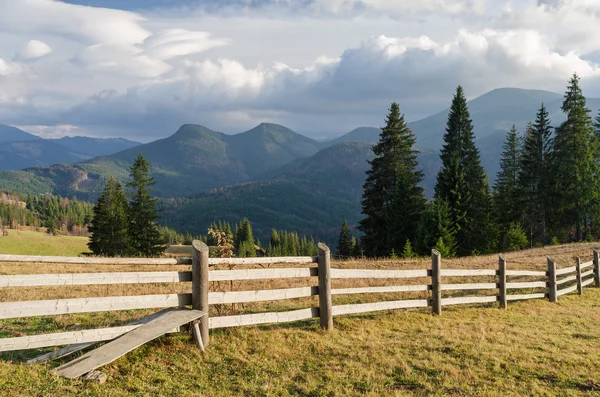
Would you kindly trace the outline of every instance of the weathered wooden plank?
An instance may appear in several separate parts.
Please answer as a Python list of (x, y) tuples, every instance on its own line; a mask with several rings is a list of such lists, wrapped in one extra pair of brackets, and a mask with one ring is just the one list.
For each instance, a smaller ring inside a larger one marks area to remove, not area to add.
[(559, 276), (574, 273), (576, 272), (576, 266), (565, 268), (556, 270), (556, 275)]
[(449, 305), (469, 304), (480, 303), (489, 303), (497, 301), (497, 296), (486, 296), (482, 297), (469, 297), (447, 298), (442, 298), (442, 306)]
[(433, 314), (440, 315), (442, 314), (442, 306), (441, 301), (442, 297), (441, 286), (441, 255), (439, 251), (432, 249), (431, 255), (432, 265), (431, 276), (432, 290), (431, 305)]
[(594, 261), (588, 261), (590, 262), (586, 262), (581, 264), (581, 268), (582, 270), (589, 267), (592, 267), (594, 263), (592, 262)]
[(591, 284), (595, 282), (594, 278), (589, 278), (591, 279), (585, 280), (582, 282), (582, 287), (584, 287)]
[[(72, 344), (59, 349), (34, 358), (27, 361), (27, 365), (42, 363), (51, 360), (61, 358), (96, 344), (111, 339), (96, 339), (88, 340), (95, 335), (101, 335), (105, 338), (112, 332), (106, 330), (114, 330), (114, 339), (125, 333), (160, 316), (164, 313), (174, 308), (167, 308), (137, 320), (133, 321), (122, 326), (106, 329), (97, 329), (85, 330), (78, 332), (71, 332), (59, 333), (12, 338), (12, 347), (17, 346), (16, 351), (20, 345), (25, 349), (58, 346), (56, 343), (63, 342), (72, 335), (77, 341)], [(2, 351), (3, 342), (8, 339), (0, 339), (0, 351)], [(172, 332), (179, 332), (178, 328), (169, 331)], [(82, 334), (85, 341), (81, 342)], [(40, 343), (51, 343), (44, 345), (40, 345)], [(58, 344), (63, 346), (64, 343)], [(6, 346), (9, 345), (7, 341)]]
[(53, 256), (41, 256), (19, 255), (0, 255), (0, 262), (11, 262), (20, 263), (24, 262), (43, 263), (76, 264), (91, 264), (114, 265), (167, 265), (188, 264), (192, 261), (187, 258), (114, 258), (92, 257), (75, 257)]
[(536, 293), (534, 294), (530, 294), (512, 295), (508, 295), (507, 298), (508, 301), (524, 300), (533, 299), (542, 299), (546, 297), (546, 293)]
[(417, 308), (428, 307), (428, 300), (424, 299), (422, 300), (406, 300), (370, 303), (358, 304), (353, 304), (333, 306), (333, 315), (341, 315), (362, 313), (407, 308)]
[(441, 276), (446, 277), (452, 277), (473, 276), (495, 276), (498, 272), (494, 269), (441, 269)]
[(155, 319), (135, 329), (119, 338), (81, 356), (70, 362), (56, 368), (53, 372), (66, 378), (73, 379), (111, 362), (140, 346), (166, 333), (171, 329), (193, 321), (207, 314), (198, 310), (180, 309), (170, 311)]
[(319, 317), (319, 312), (318, 308), (309, 308), (307, 309), (303, 309), (285, 312), (278, 312), (262, 313), (239, 315), (234, 316), (212, 317), (209, 318), (209, 326), (211, 329), (261, 324), (290, 322), (312, 318)]
[(330, 264), (331, 260), (331, 255), (329, 247), (323, 243), (318, 243), (318, 287), (320, 324), (321, 328), (329, 331), (333, 329), (332, 298), (331, 289), (331, 268)]
[(404, 286), (394, 286), (372, 287), (353, 288), (337, 289), (332, 289), (332, 295), (356, 294), (369, 293), (385, 293), (404, 292), (427, 291), (431, 288), (427, 285), (406, 285)]
[(556, 269), (556, 265), (555, 261), (551, 258), (547, 257), (548, 291), (548, 298), (550, 302), (557, 302), (558, 295), (557, 292), (557, 282)]
[(447, 291), (448, 290), (476, 290), (497, 289), (497, 283), (475, 283), (471, 284), (441, 284), (441, 290)]
[(593, 269), (586, 272), (583, 272), (581, 275), (582, 279), (583, 278), (593, 275), (594, 273)]
[(0, 276), (0, 287), (23, 287), (46, 286), (87, 285), (120, 284), (170, 283), (183, 282), (191, 282), (191, 272), (143, 272), (87, 273), (65, 274), (42, 274), (20, 275), (4, 275)]
[(410, 278), (428, 277), (431, 272), (425, 269), (421, 270), (375, 270), (353, 269), (331, 269), (331, 275), (332, 279), (387, 279)]
[(577, 290), (577, 285), (573, 285), (573, 286), (560, 290), (557, 291), (557, 296), (561, 296), (572, 292)]
[(160, 295), (124, 296), (110, 297), (84, 298), (32, 301), (10, 302), (0, 303), (0, 319), (77, 313), (142, 309), (173, 307), (191, 305), (191, 294), (162, 294)]
[(317, 276), (318, 272), (318, 268), (274, 268), (270, 269), (252, 269), (230, 270), (215, 270), (209, 271), (209, 281), (232, 281), (245, 280), (268, 279), (304, 278), (307, 278)]
[(241, 303), (265, 301), (271, 301), (306, 297), (318, 295), (318, 287), (315, 286), (311, 287), (304, 287), (273, 290), (237, 291), (215, 292), (211, 292), (208, 294), (209, 304)]
[(569, 282), (574, 281), (577, 279), (577, 276), (573, 275), (559, 280), (557, 280), (556, 284), (559, 285), (561, 285)]
[(203, 242), (199, 240), (193, 240), (192, 243), (193, 254), (192, 259), (192, 308), (207, 313), (207, 315), (202, 317), (200, 321), (199, 328), (202, 348), (209, 346), (209, 326), (208, 322), (209, 312), (209, 250), (208, 246)]
[(539, 271), (519, 270), (507, 270), (506, 275), (509, 276), (521, 276), (540, 277), (544, 277), (548, 274), (547, 273), (543, 271)]
[(516, 289), (535, 288), (545, 288), (547, 287), (546, 282), (514, 282), (510, 283), (507, 283), (507, 289)]
[(292, 264), (302, 264), (317, 263), (318, 257), (269, 257), (247, 258), (209, 258), (209, 265), (223, 265), (227, 264), (238, 265), (261, 264), (281, 264), (285, 263)]
[(508, 305), (507, 302), (507, 277), (506, 275), (507, 265), (505, 257), (503, 255), (499, 255), (498, 268), (498, 297), (499, 307), (502, 309), (507, 309)]

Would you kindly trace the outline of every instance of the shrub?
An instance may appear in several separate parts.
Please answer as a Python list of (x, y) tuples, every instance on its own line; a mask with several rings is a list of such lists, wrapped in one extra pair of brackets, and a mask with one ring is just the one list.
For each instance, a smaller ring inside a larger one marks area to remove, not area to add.
[(506, 233), (505, 239), (506, 247), (508, 251), (515, 251), (523, 249), (528, 246), (528, 240), (525, 232), (520, 224), (521, 223), (511, 223)]

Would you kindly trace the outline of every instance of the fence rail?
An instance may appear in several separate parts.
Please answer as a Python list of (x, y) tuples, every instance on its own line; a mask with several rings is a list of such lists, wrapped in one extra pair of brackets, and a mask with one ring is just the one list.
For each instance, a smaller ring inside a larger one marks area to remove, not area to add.
[[(507, 261), (500, 255), (497, 269), (447, 269), (442, 267), (442, 257), (433, 250), (431, 268), (411, 270), (333, 269), (330, 265), (330, 252), (326, 246), (319, 244), (319, 257), (247, 258), (208, 258), (208, 247), (196, 240), (192, 247), (192, 259), (178, 258), (149, 259), (143, 258), (77, 258), (0, 255), (0, 262), (39, 263), (147, 265), (151, 264), (170, 265), (192, 264), (192, 271), (125, 272), (57, 274), (0, 275), (0, 288), (170, 283), (191, 283), (190, 293), (41, 300), (0, 303), (0, 319), (8, 319), (78, 313), (147, 309), (159, 309), (180, 306), (189, 306), (207, 312), (211, 305), (273, 301), (318, 296), (318, 306), (286, 311), (245, 314), (201, 318), (199, 327), (204, 346), (208, 346), (210, 329), (273, 323), (280, 323), (319, 318), (321, 327), (329, 330), (333, 328), (333, 316), (397, 309), (420, 308), (430, 307), (433, 313), (440, 315), (444, 306), (498, 303), (501, 308), (507, 308), (507, 302), (546, 298), (555, 303), (559, 297), (577, 291), (580, 295), (585, 287), (593, 284), (600, 288), (599, 253), (594, 249), (594, 261), (582, 263), (578, 257), (576, 265), (557, 269), (556, 263), (549, 257), (547, 271), (507, 269)], [(123, 326), (39, 335), (0, 338), (0, 351), (31, 349), (72, 344), (83, 344), (111, 340), (140, 326), (138, 321)], [(260, 280), (303, 279), (310, 285), (295, 288), (209, 292), (210, 282)], [(345, 295), (396, 293), (410, 293), (414, 292), (430, 295), (425, 299), (408, 299), (338, 305), (332, 305), (332, 295)], [(331, 280), (350, 280), (354, 279), (385, 280), (411, 280), (410, 284), (345, 288), (331, 288)], [(221, 270), (218, 266), (229, 265), (313, 264), (317, 267), (242, 269)], [(463, 292), (465, 296), (447, 296), (448, 292)], [(477, 283), (472, 280), (480, 277), (486, 278)], [(464, 284), (458, 281), (468, 278)]]

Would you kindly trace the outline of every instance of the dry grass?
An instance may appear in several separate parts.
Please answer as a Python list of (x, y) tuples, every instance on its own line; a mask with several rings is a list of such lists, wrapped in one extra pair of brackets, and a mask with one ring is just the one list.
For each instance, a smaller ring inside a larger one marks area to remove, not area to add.
[[(204, 358), (195, 350), (186, 335), (168, 336), (141, 348), (107, 367), (111, 383), (101, 386), (57, 379), (47, 372), (59, 363), (27, 367), (21, 361), (42, 351), (4, 353), (0, 362), (0, 389), (8, 395), (216, 395), (295, 395), (314, 396), (371, 395), (533, 395), (577, 395), (600, 388), (600, 379), (595, 370), (600, 363), (600, 324), (598, 320), (600, 290), (586, 289), (584, 296), (561, 297), (558, 305), (542, 301), (512, 303), (508, 311), (501, 311), (491, 305), (475, 307), (447, 307), (442, 317), (434, 317), (425, 310), (387, 312), (360, 316), (335, 317), (335, 332), (325, 333), (319, 330), (314, 320), (288, 325), (251, 327), (212, 331), (212, 346)], [(190, 292), (190, 283), (172, 284), (110, 285), (0, 289), (0, 302), (29, 300)], [(147, 314), (151, 311), (125, 311), (5, 320), (0, 320), (0, 337), (16, 336), (118, 325)], [(546, 255), (552, 255), (561, 267), (572, 266), (577, 255), (584, 261), (591, 260), (593, 244), (574, 244), (506, 254), (509, 269), (546, 269)], [(136, 271), (189, 270), (189, 266), (104, 266), (0, 263), (0, 274), (27, 274)], [(316, 284), (316, 279), (279, 280), (212, 283), (212, 290), (239, 290), (274, 289)], [(420, 269), (430, 267), (430, 259), (413, 260), (365, 260), (333, 263), (333, 267), (375, 269)], [(235, 313), (285, 310), (319, 305), (317, 297), (236, 305)], [(334, 304), (340, 304), (426, 297), (426, 293), (409, 293), (333, 296)], [(445, 260), (442, 267), (456, 269), (497, 268), (497, 255)], [(334, 280), (334, 288), (429, 283), (428, 279), (404, 280)], [(488, 282), (487, 277), (452, 279), (446, 282)], [(231, 314), (231, 306), (221, 306), (221, 314)], [(466, 292), (447, 292), (446, 296)], [(218, 315), (213, 307), (210, 315)]]
[(8, 230), (8, 236), (0, 237), (0, 254), (27, 255), (64, 256), (79, 256), (85, 252), (89, 252), (87, 245), (88, 241), (88, 237), (66, 236), (55, 236), (45, 233), (28, 231)]

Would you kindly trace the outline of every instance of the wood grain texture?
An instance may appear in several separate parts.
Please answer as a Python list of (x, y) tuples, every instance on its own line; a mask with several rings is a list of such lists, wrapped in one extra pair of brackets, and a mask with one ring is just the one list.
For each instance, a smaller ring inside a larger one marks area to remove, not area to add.
[(428, 291), (431, 287), (427, 285), (407, 285), (405, 286), (394, 286), (372, 287), (353, 288), (337, 289), (332, 289), (332, 295), (356, 294), (371, 293), (384, 293), (405, 292)]
[(324, 243), (318, 243), (318, 249), (319, 253), (318, 258), (318, 285), (320, 324), (321, 328), (329, 331), (334, 329), (333, 328), (332, 297), (331, 292), (331, 276), (330, 259), (331, 261), (330, 249)]
[(272, 301), (290, 299), (319, 295), (319, 288), (315, 286), (311, 287), (290, 288), (288, 289), (270, 290), (240, 291), (210, 292), (208, 296), (209, 304), (243, 303), (265, 301)]
[(44, 274), (22, 275), (0, 275), (0, 287), (24, 287), (47, 286), (86, 285), (127, 284), (163, 283), (192, 282), (192, 272), (116, 272), (114, 273), (88, 273), (66, 274)]
[(565, 278), (558, 280), (557, 280), (556, 284), (559, 285), (561, 285), (570, 282), (575, 281), (577, 278), (577, 276), (575, 275), (571, 276), (569, 276)]
[(341, 315), (362, 313), (407, 308), (421, 308), (428, 307), (428, 300), (424, 299), (422, 300), (406, 300), (370, 303), (358, 304), (353, 304), (333, 306), (333, 315)]
[(25, 262), (37, 263), (77, 264), (83, 264), (122, 265), (168, 265), (187, 264), (191, 263), (189, 259), (185, 258), (180, 259), (176, 258), (112, 258), (90, 257), (74, 257), (52, 256), (11, 255), (0, 255), (0, 262), (27, 263)]
[(272, 269), (253, 269), (231, 270), (213, 270), (209, 271), (209, 281), (232, 281), (247, 280), (270, 279), (304, 278), (314, 277), (318, 275), (318, 268), (274, 268)]
[(556, 270), (556, 275), (559, 276), (574, 273), (576, 272), (576, 266), (573, 266), (571, 267), (559, 269)]
[(482, 297), (469, 297), (447, 298), (442, 298), (442, 306), (449, 305), (469, 304), (480, 303), (488, 303), (497, 302), (497, 296), (486, 296)]
[(496, 289), (498, 284), (494, 283), (478, 283), (468, 284), (441, 284), (441, 291), (454, 290), (483, 290)]
[(543, 271), (539, 271), (519, 270), (507, 270), (506, 274), (508, 275), (506, 276), (521, 276), (540, 277), (544, 277), (548, 274), (547, 273)]
[(211, 329), (261, 324), (290, 322), (312, 318), (319, 317), (319, 312), (318, 308), (309, 308), (307, 309), (303, 309), (285, 312), (280, 312), (260, 313), (230, 316), (216, 317), (209, 317), (209, 323)]
[(453, 277), (474, 276), (495, 276), (497, 273), (497, 271), (493, 269), (441, 269), (441, 277)]
[(199, 326), (202, 342), (204, 348), (209, 346), (209, 325), (208, 321), (209, 305), (209, 248), (205, 243), (199, 240), (193, 240), (192, 245), (192, 308), (206, 313), (206, 316), (202, 317), (200, 321)]
[(60, 366), (53, 370), (54, 373), (67, 378), (73, 379), (111, 362), (140, 346), (166, 333), (171, 329), (193, 321), (207, 314), (199, 310), (181, 309), (177, 309), (165, 313), (161, 316), (150, 321), (131, 331), (117, 339), (104, 345), (81, 356), (72, 361)]
[(589, 267), (593, 267), (593, 261), (588, 261), (590, 262), (586, 262), (581, 264), (581, 268), (582, 270)]
[(546, 297), (546, 293), (536, 293), (534, 294), (530, 294), (512, 295), (508, 295), (507, 298), (508, 301), (526, 300), (531, 299), (542, 299)]
[(550, 302), (557, 302), (558, 295), (557, 292), (557, 287), (556, 264), (552, 258), (548, 257), (547, 260), (548, 272), (547, 270), (548, 278), (548, 298)]
[(432, 292), (432, 298), (431, 302), (432, 308), (432, 312), (437, 315), (441, 315), (442, 311), (442, 307), (441, 280), (441, 254), (436, 250), (432, 250), (431, 258), (432, 262), (431, 278)]
[(430, 273), (427, 269), (419, 270), (374, 270), (352, 269), (331, 269), (331, 275), (332, 279), (388, 279), (411, 278), (429, 277)]
[(508, 305), (507, 304), (507, 277), (506, 273), (507, 269), (506, 259), (503, 255), (499, 255), (498, 266), (498, 299), (499, 305), (501, 309), (507, 309)]
[(317, 263), (318, 257), (260, 257), (256, 258), (209, 258), (209, 265), (232, 265), (267, 264), (304, 264)]
[(547, 286), (546, 282), (513, 282), (511, 283), (507, 283), (506, 285), (507, 289), (517, 289), (536, 288), (546, 288)]
[(191, 294), (163, 294), (159, 295), (124, 296), (112, 297), (82, 298), (32, 301), (10, 302), (0, 303), (0, 319), (41, 316), (50, 315), (96, 312), (173, 307), (191, 305)]

